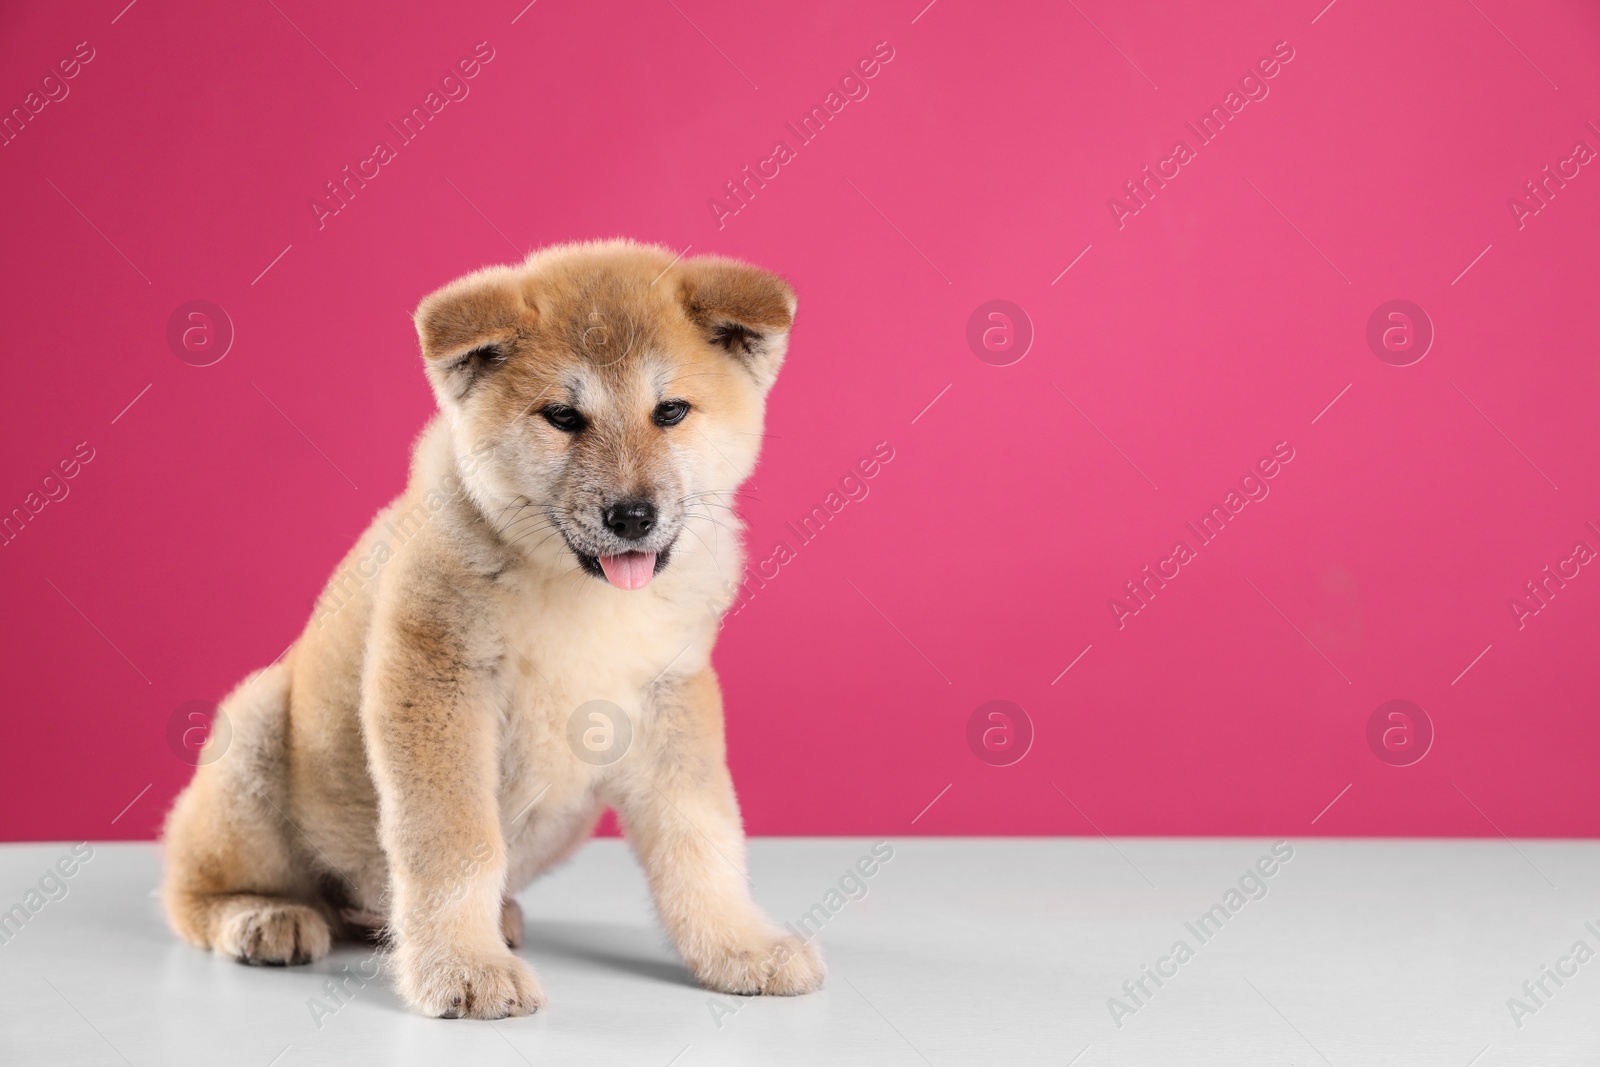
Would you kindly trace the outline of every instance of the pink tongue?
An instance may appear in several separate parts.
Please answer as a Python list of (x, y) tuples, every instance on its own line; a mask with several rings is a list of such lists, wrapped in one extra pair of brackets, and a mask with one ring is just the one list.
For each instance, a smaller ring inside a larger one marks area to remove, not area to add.
[(657, 552), (628, 552), (623, 554), (600, 557), (601, 566), (609, 582), (618, 589), (631, 590), (642, 589), (650, 583), (654, 574)]

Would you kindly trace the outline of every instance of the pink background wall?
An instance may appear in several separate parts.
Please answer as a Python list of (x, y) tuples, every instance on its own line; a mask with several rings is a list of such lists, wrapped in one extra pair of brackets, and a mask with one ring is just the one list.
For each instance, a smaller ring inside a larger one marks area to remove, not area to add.
[[(168, 747), (168, 723), (188, 701), (213, 701), (293, 638), (336, 559), (403, 480), (406, 446), (432, 409), (407, 313), (421, 295), (461, 272), (553, 241), (617, 234), (745, 257), (789, 276), (802, 306), (747, 513), (753, 561), (784, 540), (796, 554), (728, 625), (717, 656), (729, 699), (732, 756), (751, 830), (759, 833), (1589, 835), (1599, 832), (1600, 567), (1580, 562), (1599, 547), (1597, 224), (1600, 219), (1600, 13), (1574, 2), (1116, 4), (822, 3), (781, 10), (720, 0), (454, 5), (96, 2), (9, 6), (0, 19), (0, 106), (38, 109), (0, 151), (7, 384), (0, 398), (0, 508), (21, 507), (81, 441), (93, 455), (0, 551), (6, 623), (0, 838), (147, 837), (190, 770)], [(190, 366), (168, 345), (168, 317), (192, 299), (220, 305), (236, 336), (219, 363)], [(808, 545), (787, 529), (881, 441), (894, 458)], [(491, 56), (410, 144), (389, 129), (482, 41)], [(969, 318), (992, 299), (1021, 307), (1032, 347), (992, 352), (968, 346)], [(877, 47), (891, 57), (806, 145), (787, 129)], [(1276, 447), (1294, 457), (1261, 482), (1211, 544), (1187, 530)], [(1425, 356), (1368, 345), (1368, 318), (1392, 299), (1413, 302), (1412, 337), (1434, 333)], [(795, 154), (735, 215), (707, 203), (782, 138)], [(322, 225), (309, 202), (383, 140), (394, 156)], [(1246, 81), (1223, 132), (1206, 144), (1190, 128), (1277, 47), (1273, 77)], [(994, 699), (1025, 709), (1007, 737), (970, 718)], [(1123, 590), (1148, 565), (1174, 575), (1142, 606)], [(1548, 565), (1570, 575), (1541, 608), (1523, 590)], [(1169, 175), (1142, 203), (1123, 190), (1148, 165)], [(1391, 699), (1420, 706), (1407, 722), (1370, 719)], [(41, 83), (87, 40), (73, 79)]]

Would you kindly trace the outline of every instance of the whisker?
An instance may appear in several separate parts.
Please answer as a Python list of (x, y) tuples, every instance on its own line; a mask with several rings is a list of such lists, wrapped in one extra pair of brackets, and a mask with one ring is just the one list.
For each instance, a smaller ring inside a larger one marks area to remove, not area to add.
[[(550, 526), (541, 526), (524, 532), (508, 543), (508, 547), (514, 547), (527, 539), (539, 533), (552, 529)], [(541, 540), (540, 544), (544, 543)]]
[[(735, 499), (739, 499), (739, 494), (733, 491), (723, 490), (705, 490), (700, 493), (691, 493), (682, 500), (686, 502), (706, 496), (730, 496)], [(743, 497), (749, 501), (761, 501), (757, 496), (750, 496), (747, 494)]]
[(716, 507), (722, 509), (737, 517), (738, 513), (734, 507), (727, 505), (714, 502), (698, 501), (696, 502), (686, 502), (682, 505), (686, 510), (699, 507)]
[(712, 555), (714, 559), (718, 558), (716, 550), (706, 543), (702, 537), (691, 527), (686, 525), (682, 527), (695, 536)]
[(709, 522), (727, 531), (732, 535), (736, 533), (734, 529), (708, 515), (703, 515), (690, 513), (686, 513), (686, 517)]

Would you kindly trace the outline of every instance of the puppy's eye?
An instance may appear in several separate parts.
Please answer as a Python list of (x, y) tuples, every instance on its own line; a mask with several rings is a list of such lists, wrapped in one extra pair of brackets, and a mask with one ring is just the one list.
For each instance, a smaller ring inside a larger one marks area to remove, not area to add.
[(678, 424), (684, 419), (690, 410), (689, 402), (679, 399), (662, 401), (654, 409), (652, 413), (652, 420), (656, 425), (664, 427)]
[(552, 426), (566, 433), (578, 433), (587, 427), (587, 421), (582, 414), (572, 407), (564, 405), (548, 405), (539, 412)]

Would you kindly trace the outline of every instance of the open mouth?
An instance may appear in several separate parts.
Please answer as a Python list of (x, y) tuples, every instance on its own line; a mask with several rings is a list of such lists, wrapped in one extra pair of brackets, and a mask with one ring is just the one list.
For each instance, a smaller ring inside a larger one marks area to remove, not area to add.
[(622, 554), (601, 556), (599, 562), (605, 577), (615, 587), (627, 590), (641, 589), (648, 585), (655, 573), (658, 553), (631, 551)]
[(638, 590), (647, 587), (656, 575), (667, 566), (673, 545), (669, 544), (666, 548), (658, 552), (631, 551), (608, 555), (591, 555), (572, 549), (583, 570), (619, 589)]

